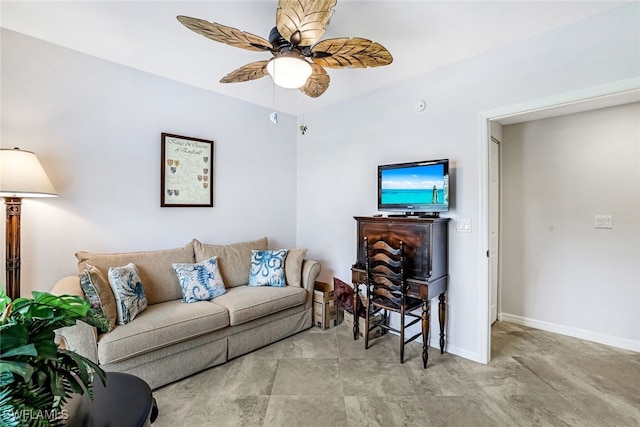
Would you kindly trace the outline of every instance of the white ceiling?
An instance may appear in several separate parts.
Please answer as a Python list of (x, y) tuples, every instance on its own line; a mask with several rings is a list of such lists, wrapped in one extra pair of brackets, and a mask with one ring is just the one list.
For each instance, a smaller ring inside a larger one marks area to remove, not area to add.
[(297, 90), (275, 89), (269, 77), (246, 83), (222, 84), (218, 81), (230, 71), (250, 62), (270, 58), (269, 53), (247, 51), (211, 41), (183, 27), (176, 19), (176, 15), (186, 15), (213, 21), (267, 38), (275, 22), (276, 0), (241, 1), (13, 1), (1, 0), (0, 5), (0, 23), (2, 27), (110, 61), (266, 107), (297, 115), (331, 105), (353, 97), (385, 87), (447, 65), (607, 11), (630, 1), (521, 1), (379, 1), (339, 0), (323, 39), (335, 37), (363, 37), (381, 43), (392, 53), (394, 60), (390, 66), (364, 69), (328, 69), (331, 80), (330, 88), (317, 99), (308, 98)]

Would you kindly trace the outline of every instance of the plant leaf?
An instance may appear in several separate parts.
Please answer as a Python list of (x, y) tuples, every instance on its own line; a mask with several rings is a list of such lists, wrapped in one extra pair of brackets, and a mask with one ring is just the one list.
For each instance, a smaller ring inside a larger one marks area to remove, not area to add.
[(0, 361), (0, 372), (2, 372), (2, 375), (0, 375), (0, 385), (3, 386), (11, 383), (15, 381), (14, 375), (6, 375), (11, 372), (12, 372), (22, 377), (25, 382), (28, 382), (31, 378), (34, 372), (34, 369), (29, 363), (21, 361)]
[(33, 291), (34, 302), (56, 308), (67, 316), (76, 317), (82, 317), (86, 315), (90, 307), (90, 305), (88, 301), (78, 296), (70, 295), (54, 295), (44, 292)]
[(12, 349), (26, 345), (29, 338), (29, 330), (26, 324), (6, 323), (0, 330), (3, 338), (0, 341), (0, 353), (4, 353)]
[(20, 355), (29, 356), (36, 356), (37, 352), (36, 347), (32, 344), (27, 344), (27, 345), (16, 347), (0, 354), (0, 360)]
[(0, 388), (0, 421), (1, 425), (8, 427), (19, 427), (19, 421), (16, 416), (17, 412), (12, 400), (11, 390), (8, 388)]
[(37, 350), (37, 354), (38, 358), (45, 359), (55, 360), (57, 357), (58, 349), (55, 343), (55, 333), (52, 329), (48, 329), (42, 331), (36, 335), (31, 337), (31, 341)]
[(107, 318), (104, 314), (93, 308), (90, 309), (85, 317), (78, 319), (88, 324), (97, 328), (103, 332), (109, 332), (109, 322)]
[(4, 290), (5, 289), (0, 289), (0, 312), (2, 312), (2, 316), (0, 318), (0, 324), (3, 324), (5, 322), (5, 318), (8, 317), (8, 316), (11, 311), (11, 300), (6, 294)]

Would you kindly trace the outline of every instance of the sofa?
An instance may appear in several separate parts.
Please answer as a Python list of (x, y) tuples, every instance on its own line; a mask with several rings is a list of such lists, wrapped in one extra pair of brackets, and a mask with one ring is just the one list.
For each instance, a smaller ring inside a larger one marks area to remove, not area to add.
[[(319, 262), (305, 259), (306, 249), (287, 249), (283, 267), (286, 282), (284, 286), (250, 286), (250, 270), (256, 254), (267, 251), (268, 242), (266, 237), (257, 240), (224, 245), (205, 244), (195, 239), (183, 247), (152, 251), (107, 254), (78, 252), (78, 275), (64, 277), (53, 286), (52, 293), (84, 296), (109, 319), (109, 330), (101, 331), (83, 322), (58, 330), (59, 338), (65, 347), (91, 359), (106, 371), (130, 373), (143, 379), (154, 389), (237, 357), (312, 327), (313, 287), (321, 268)], [(176, 266), (199, 266), (206, 262), (216, 264), (224, 286), (223, 293), (210, 299), (185, 302), (185, 290)], [(137, 279), (146, 299), (146, 306), (125, 324), (121, 324), (116, 310), (119, 302), (114, 291), (111, 274), (120, 267), (132, 264), (136, 267)], [(85, 282), (91, 280), (91, 291), (86, 293)]]

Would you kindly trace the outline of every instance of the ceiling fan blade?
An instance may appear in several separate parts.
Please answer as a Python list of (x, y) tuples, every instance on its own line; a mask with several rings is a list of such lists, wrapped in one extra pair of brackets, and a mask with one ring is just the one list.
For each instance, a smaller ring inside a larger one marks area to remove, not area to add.
[(311, 64), (312, 66), (312, 74), (307, 80), (304, 86), (299, 89), (308, 96), (313, 98), (317, 98), (325, 92), (329, 86), (330, 78), (326, 71), (319, 65), (315, 64)]
[(393, 60), (392, 56), (389, 51), (380, 44), (367, 39), (357, 38), (337, 38), (324, 40), (316, 44), (311, 50), (311, 55), (312, 59), (315, 63), (328, 68), (343, 68), (350, 67), (357, 68), (376, 67), (390, 64)]
[(273, 48), (272, 44), (267, 40), (261, 37), (230, 27), (221, 24), (209, 22), (201, 19), (181, 15), (176, 17), (183, 25), (195, 32), (214, 41), (253, 51), (268, 51)]
[(233, 83), (242, 82), (259, 79), (267, 75), (266, 64), (270, 61), (266, 60), (258, 61), (247, 64), (235, 70), (228, 74), (219, 81), (222, 83)]
[(294, 45), (307, 46), (311, 46), (319, 40), (325, 32), (325, 29), (333, 12), (333, 8), (336, 4), (338, 0), (279, 0), (279, 5), (276, 16), (276, 26), (279, 33)]

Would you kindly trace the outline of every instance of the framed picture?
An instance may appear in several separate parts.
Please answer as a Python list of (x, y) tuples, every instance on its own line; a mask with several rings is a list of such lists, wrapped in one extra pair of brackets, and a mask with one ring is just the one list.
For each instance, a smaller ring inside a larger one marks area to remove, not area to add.
[(213, 165), (214, 141), (165, 133), (161, 133), (161, 207), (213, 207)]

